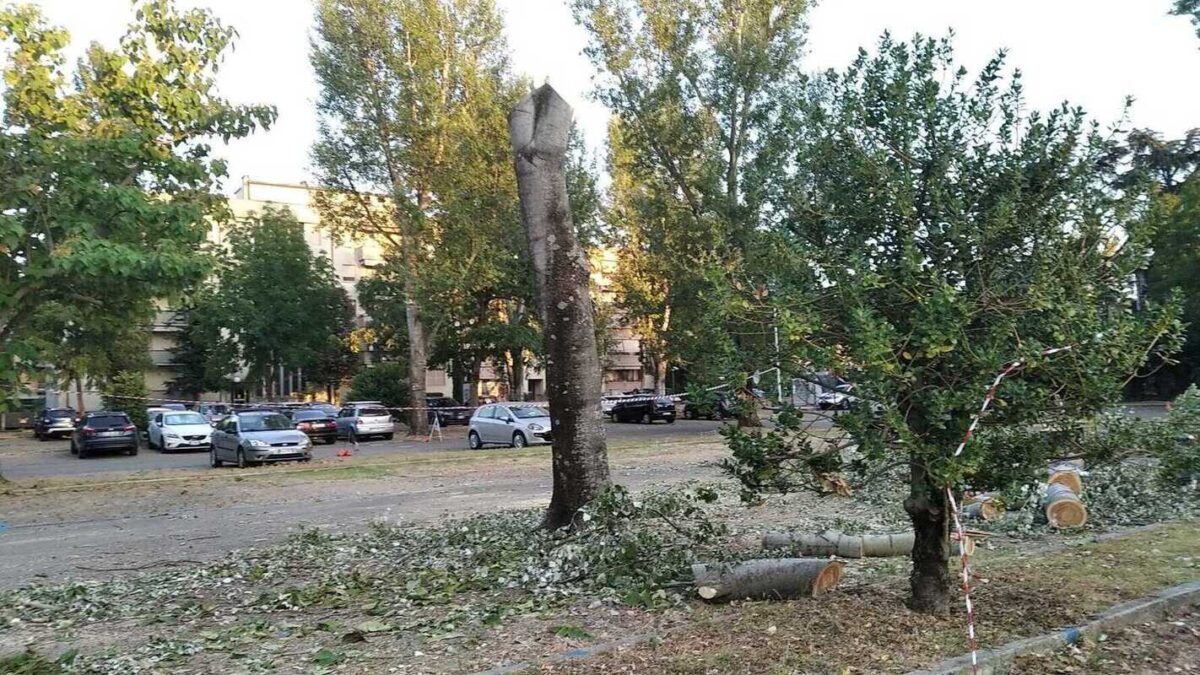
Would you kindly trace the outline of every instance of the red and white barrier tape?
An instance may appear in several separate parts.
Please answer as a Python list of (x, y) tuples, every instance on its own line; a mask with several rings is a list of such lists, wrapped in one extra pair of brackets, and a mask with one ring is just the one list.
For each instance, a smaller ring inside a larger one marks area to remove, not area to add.
[[(974, 576), (971, 570), (967, 550), (966, 535), (957, 503), (954, 497), (952, 486), (947, 482), (945, 490), (958, 540), (961, 567), (962, 587), (967, 615), (968, 642), (971, 654), (972, 672), (978, 675), (978, 647), (974, 621), (974, 610), (970, 595), (971, 581)], [(956, 457), (961, 455), (967, 443), (973, 435), (982, 417), (990, 406), (1002, 381), (1007, 377), (1023, 368), (1026, 363), (1021, 360), (1016, 360), (1006, 365), (989, 386), (979, 410), (973, 418), (962, 440), (952, 455)], [(1040, 353), (1043, 357), (1071, 350), (1071, 345), (1047, 350)]]

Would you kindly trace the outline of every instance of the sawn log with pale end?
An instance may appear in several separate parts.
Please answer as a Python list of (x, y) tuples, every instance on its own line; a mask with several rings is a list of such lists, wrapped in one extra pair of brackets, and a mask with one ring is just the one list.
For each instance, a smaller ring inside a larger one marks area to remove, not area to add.
[(696, 589), (701, 598), (711, 603), (721, 603), (741, 599), (785, 599), (818, 596), (835, 587), (840, 580), (843, 563), (835, 560), (808, 558), (784, 558), (751, 560), (733, 564), (694, 564), (692, 568)]
[(1042, 505), (1049, 524), (1053, 527), (1066, 529), (1083, 526), (1087, 521), (1088, 515), (1086, 506), (1075, 492), (1065, 485), (1060, 483), (1048, 484), (1042, 500)]
[(854, 536), (835, 531), (828, 531), (821, 533), (806, 534), (802, 533), (765, 533), (762, 542), (763, 548), (787, 548), (801, 555), (812, 556), (826, 556), (835, 555), (847, 558), (878, 557), (887, 557), (909, 555), (912, 551), (914, 536), (911, 532), (903, 533)]

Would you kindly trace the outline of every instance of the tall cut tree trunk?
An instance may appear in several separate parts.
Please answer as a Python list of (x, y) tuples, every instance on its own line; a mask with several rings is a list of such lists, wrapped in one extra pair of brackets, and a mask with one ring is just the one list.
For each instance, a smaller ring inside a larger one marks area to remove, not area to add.
[(742, 428), (754, 428), (761, 427), (762, 423), (758, 411), (759, 401), (753, 392), (755, 385), (752, 378), (747, 377), (743, 387), (739, 393), (741, 401), (740, 409), (738, 417), (738, 426)]
[(577, 511), (610, 486), (605, 436), (600, 409), (601, 371), (596, 339), (587, 255), (575, 239), (565, 180), (565, 159), (572, 109), (549, 85), (544, 85), (522, 100), (510, 113), (509, 122), (523, 223), (528, 236), (535, 277), (535, 288), (545, 343), (547, 392), (554, 430), (552, 451), (553, 495), (542, 525), (550, 529), (574, 524)]
[(910, 463), (910, 495), (903, 503), (913, 525), (914, 533), (912, 560), (910, 608), (917, 612), (929, 614), (944, 614), (949, 610), (951, 581), (948, 564), (950, 551), (949, 520), (943, 488), (934, 481), (920, 462), (913, 459)]
[(427, 360), (427, 342), (424, 323), (416, 300), (410, 297), (406, 303), (406, 323), (408, 332), (409, 354), (408, 360), (410, 404), (409, 426), (414, 435), (423, 435), (428, 433), (428, 419), (425, 407)]

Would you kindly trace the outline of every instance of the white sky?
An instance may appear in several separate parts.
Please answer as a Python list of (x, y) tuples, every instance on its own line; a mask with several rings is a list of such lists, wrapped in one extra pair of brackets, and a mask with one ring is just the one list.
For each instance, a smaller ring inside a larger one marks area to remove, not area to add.
[[(957, 59), (971, 70), (977, 69), (1001, 47), (1010, 49), (1009, 63), (1023, 70), (1028, 106), (1041, 110), (1066, 100), (1084, 107), (1095, 119), (1107, 124), (1116, 121), (1127, 94), (1136, 97), (1131, 123), (1176, 136), (1200, 123), (1200, 43), (1186, 18), (1166, 15), (1172, 0), (824, 0), (810, 14), (808, 69), (841, 68), (851, 61), (860, 46), (871, 47), (885, 29), (905, 40), (915, 32), (939, 36), (954, 29)], [(315, 128), (312, 104), (317, 92), (306, 55), (312, 15), (310, 0), (179, 0), (182, 6), (206, 5), (241, 34), (234, 52), (227, 58), (220, 75), (221, 92), (236, 102), (274, 104), (280, 113), (274, 128), (219, 150), (230, 163), (227, 190), (234, 189), (242, 175), (274, 181), (298, 181), (310, 178), (308, 154)], [(538, 81), (549, 80), (574, 106), (592, 148), (603, 144), (607, 111), (587, 98), (593, 70), (581, 53), (586, 37), (572, 20), (565, 0), (496, 0), (504, 11), (515, 69)], [(95, 39), (112, 45), (132, 18), (130, 0), (34, 0), (54, 24), (66, 27), (79, 47)]]

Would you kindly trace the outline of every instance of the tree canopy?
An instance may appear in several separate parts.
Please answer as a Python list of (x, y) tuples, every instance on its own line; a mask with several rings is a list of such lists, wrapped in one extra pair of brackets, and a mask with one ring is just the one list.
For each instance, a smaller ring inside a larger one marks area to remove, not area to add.
[[(66, 32), (48, 25), (33, 6), (19, 6), (0, 9), (0, 38), (5, 44), (3, 129), (0, 133), (0, 205), (0, 314), (1, 374), (10, 379), (46, 358), (46, 335), (60, 335), (68, 342), (106, 326), (142, 326), (152, 315), (154, 298), (170, 298), (204, 277), (209, 267), (202, 245), (210, 220), (224, 217), (223, 201), (215, 194), (225, 164), (213, 156), (212, 139), (229, 141), (270, 125), (276, 115), (271, 107), (235, 105), (218, 95), (214, 76), (235, 34), (205, 10), (178, 11), (169, 0), (147, 0), (136, 7), (135, 19), (115, 48), (91, 44), (73, 73), (66, 70), (64, 53), (70, 39)], [(78, 345), (66, 350), (78, 354), (88, 350)]]

